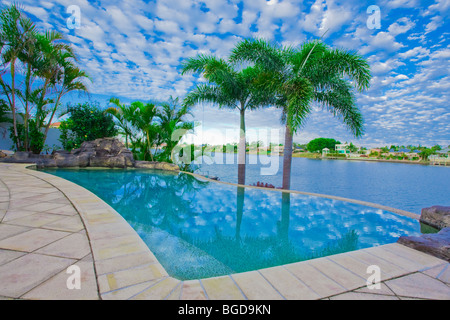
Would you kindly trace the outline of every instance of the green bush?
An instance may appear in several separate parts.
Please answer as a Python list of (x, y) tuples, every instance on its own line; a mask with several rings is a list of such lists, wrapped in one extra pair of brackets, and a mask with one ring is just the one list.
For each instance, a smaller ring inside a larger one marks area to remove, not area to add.
[[(44, 134), (41, 129), (36, 128), (36, 123), (34, 119), (28, 119), (28, 135), (30, 150), (35, 154), (40, 154), (44, 146)], [(17, 142), (20, 141), (25, 142), (25, 125), (19, 123), (16, 125), (18, 134), (16, 138), (14, 133), (14, 129), (12, 126), (9, 128), (11, 140), (14, 142), (12, 149), (18, 151), (26, 151), (23, 145), (19, 144), (19, 150), (17, 150)]]
[(91, 103), (86, 102), (75, 106), (68, 106), (67, 113), (71, 116), (66, 120), (62, 121), (60, 127), (61, 134), (59, 139), (63, 145), (64, 149), (69, 151), (75, 148), (79, 148), (84, 141), (91, 141), (99, 138), (112, 137), (116, 136), (118, 132), (115, 126), (112, 116), (106, 113), (100, 109), (98, 103)]

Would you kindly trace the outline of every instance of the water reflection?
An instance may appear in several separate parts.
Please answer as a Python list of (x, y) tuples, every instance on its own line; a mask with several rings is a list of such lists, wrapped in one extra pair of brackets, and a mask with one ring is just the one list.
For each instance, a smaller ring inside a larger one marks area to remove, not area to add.
[(189, 175), (157, 171), (119, 170), (56, 170), (51, 172), (81, 185), (95, 193), (119, 212), (137, 232), (170, 274), (178, 279), (191, 279), (215, 276), (264, 268), (357, 249), (396, 240), (394, 231), (400, 234), (414, 233), (416, 226), (412, 222), (380, 210), (327, 199), (292, 194), (283, 192), (252, 189), (202, 181)]

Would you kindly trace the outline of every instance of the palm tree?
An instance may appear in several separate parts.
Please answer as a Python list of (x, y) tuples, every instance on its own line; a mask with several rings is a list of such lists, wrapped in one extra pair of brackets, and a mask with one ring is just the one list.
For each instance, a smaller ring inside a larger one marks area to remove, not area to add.
[(155, 143), (157, 136), (158, 131), (155, 122), (155, 118), (158, 114), (157, 108), (154, 104), (150, 103), (145, 103), (138, 101), (131, 103), (131, 107), (137, 107), (137, 111), (136, 116), (133, 120), (136, 127), (141, 130), (144, 135), (145, 144), (140, 152), (144, 151), (144, 160), (148, 159), (147, 155), (151, 156), (150, 157), (151, 161), (153, 161), (153, 154), (151, 149)]
[(269, 91), (276, 95), (275, 104), (282, 109), (282, 120), (285, 124), (285, 137), (283, 167), (283, 189), (290, 189), (290, 183), (292, 156), (293, 135), (301, 128), (312, 111), (312, 106), (314, 102), (331, 112), (336, 117), (340, 118), (355, 137), (360, 137), (363, 133), (363, 118), (356, 104), (354, 88), (361, 92), (369, 87), (369, 82), (371, 78), (369, 65), (365, 59), (353, 52), (340, 49), (331, 49), (320, 41), (310, 41), (305, 43), (299, 48), (285, 47), (281, 48), (263, 40), (249, 39), (239, 43), (232, 53), (231, 60), (235, 62), (250, 61), (271, 74), (262, 89)]
[[(4, 82), (3, 78), (0, 79), (0, 83), (3, 89), (3, 94), (7, 97), (10, 107), (12, 113), (13, 127), (17, 150), (22, 149), (20, 138), (18, 134), (16, 114), (17, 113), (16, 98), (16, 64), (23, 52), (26, 51), (32, 41), (34, 41), (33, 33), (35, 32), (36, 27), (32, 21), (22, 14), (21, 10), (15, 3), (0, 11), (0, 43), (2, 66), (5, 67), (9, 64), (11, 79), (11, 86)], [(24, 116), (26, 120), (28, 115)]]
[(178, 144), (184, 135), (195, 127), (194, 122), (185, 120), (185, 117), (191, 114), (188, 105), (179, 106), (179, 98), (173, 99), (171, 96), (168, 103), (163, 103), (159, 112), (158, 111), (159, 123), (159, 141), (166, 144), (164, 151), (158, 157), (160, 160), (173, 162), (174, 158), (172, 153), (174, 149)]
[(50, 117), (47, 123), (45, 130), (44, 137), (44, 142), (46, 138), (55, 114), (58, 109), (60, 105), (61, 99), (64, 95), (73, 91), (78, 91), (87, 92), (88, 90), (84, 80), (90, 79), (86, 72), (82, 70), (78, 67), (73, 64), (73, 57), (72, 53), (66, 51), (58, 50), (56, 54), (58, 63), (61, 69), (56, 72), (56, 80), (53, 86), (57, 91), (57, 94), (55, 102), (50, 112)]
[(127, 149), (129, 145), (128, 141), (133, 137), (133, 128), (132, 119), (137, 107), (129, 106), (125, 104), (120, 103), (120, 99), (112, 97), (109, 102), (113, 105), (107, 109), (106, 108), (106, 112), (114, 116), (117, 121), (115, 122), (119, 128), (119, 134), (125, 135), (125, 146)]
[(205, 55), (201, 54), (196, 57), (188, 59), (183, 65), (182, 74), (193, 73), (201, 74), (208, 82), (208, 84), (200, 84), (187, 95), (184, 101), (184, 105), (192, 106), (200, 102), (207, 102), (215, 104), (222, 108), (238, 109), (240, 116), (240, 135), (238, 151), (238, 184), (245, 184), (246, 148), (246, 137), (245, 114), (246, 110), (253, 110), (259, 107), (267, 105), (272, 97), (262, 90), (257, 90), (255, 85), (264, 75), (261, 69), (257, 66), (240, 69), (229, 60), (215, 57), (211, 55)]

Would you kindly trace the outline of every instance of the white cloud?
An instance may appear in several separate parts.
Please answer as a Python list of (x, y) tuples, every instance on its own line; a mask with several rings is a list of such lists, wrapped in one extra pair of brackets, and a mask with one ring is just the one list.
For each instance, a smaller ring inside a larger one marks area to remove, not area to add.
[(415, 23), (407, 18), (403, 17), (398, 20), (394, 23), (390, 25), (388, 29), (389, 33), (395, 37), (396, 36), (407, 32), (411, 29), (415, 27)]

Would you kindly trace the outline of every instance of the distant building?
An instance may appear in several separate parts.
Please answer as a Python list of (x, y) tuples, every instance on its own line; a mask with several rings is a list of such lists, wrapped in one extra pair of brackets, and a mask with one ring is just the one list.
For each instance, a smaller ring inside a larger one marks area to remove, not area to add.
[(328, 154), (330, 150), (327, 148), (323, 148), (322, 151), (322, 157), (323, 157), (327, 154)]
[(350, 153), (349, 148), (350, 145), (348, 144), (336, 144), (335, 147), (335, 151), (340, 154), (348, 154)]

